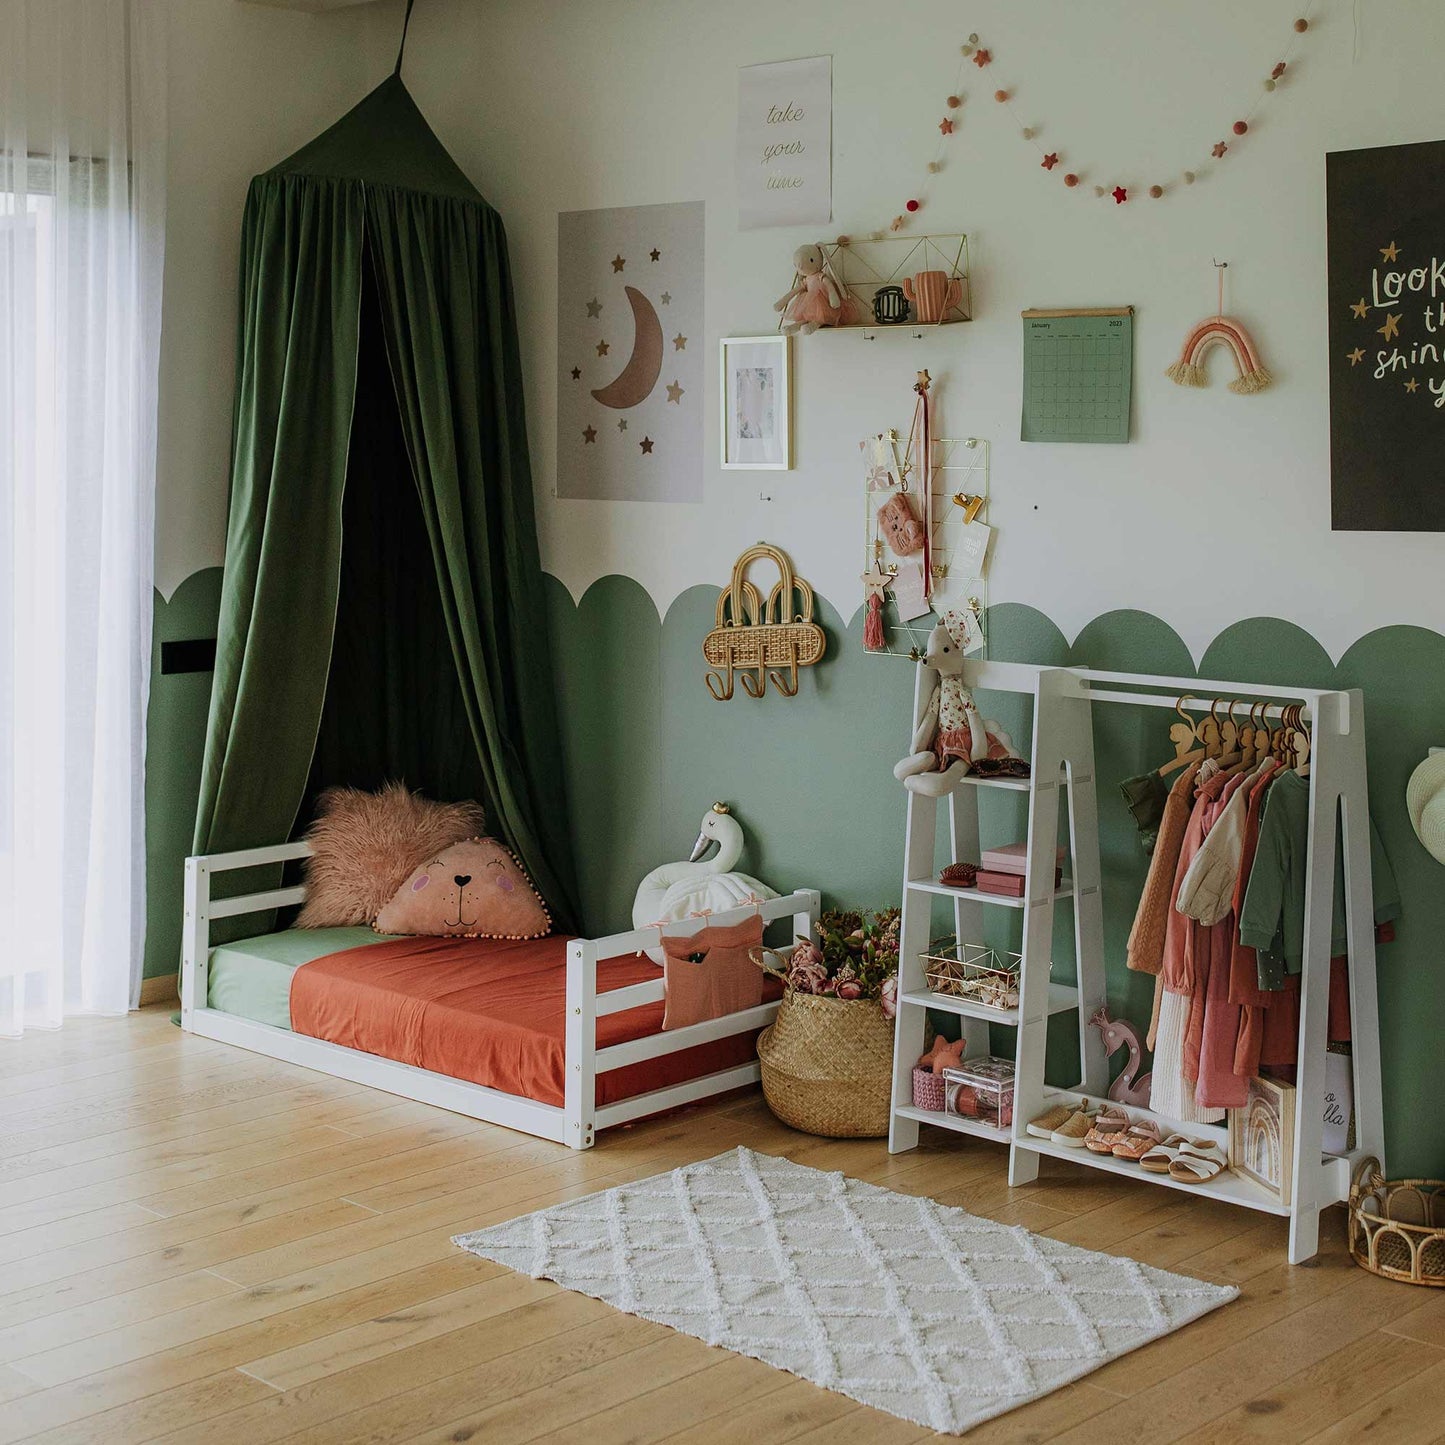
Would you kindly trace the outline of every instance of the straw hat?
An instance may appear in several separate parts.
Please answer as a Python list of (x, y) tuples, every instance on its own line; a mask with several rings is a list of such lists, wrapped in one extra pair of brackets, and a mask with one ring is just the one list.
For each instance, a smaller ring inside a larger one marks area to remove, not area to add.
[(1408, 783), (1406, 797), (1407, 809), (1416, 834), (1422, 844), (1436, 860), (1445, 863), (1445, 750), (1431, 754), (1417, 766)]

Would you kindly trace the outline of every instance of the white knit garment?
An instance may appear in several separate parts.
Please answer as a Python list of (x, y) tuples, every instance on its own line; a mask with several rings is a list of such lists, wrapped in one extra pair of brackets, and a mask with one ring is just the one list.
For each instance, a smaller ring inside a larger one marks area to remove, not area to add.
[(1236, 1298), (1238, 1291), (1059, 1242), (915, 1197), (740, 1148), (713, 1159), (541, 1211), (455, 1239), (462, 1248), (536, 1278), (546, 1278), (623, 1310), (785, 1370), (863, 1403), (935, 1430), (955, 1434), (1058, 1388)]
[(1181, 1123), (1216, 1123), (1226, 1118), (1225, 1110), (1217, 1108), (1202, 1108), (1195, 1102), (1195, 1087), (1183, 1078), (1184, 1046), (1191, 1004), (1191, 998), (1163, 990), (1152, 1070), (1150, 1111)]

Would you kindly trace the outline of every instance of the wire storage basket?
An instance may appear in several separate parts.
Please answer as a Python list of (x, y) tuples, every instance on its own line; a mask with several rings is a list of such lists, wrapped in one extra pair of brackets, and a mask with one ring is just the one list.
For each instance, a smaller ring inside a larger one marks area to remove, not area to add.
[(1388, 1279), (1434, 1287), (1445, 1287), (1445, 1182), (1427, 1179), (1385, 1180), (1378, 1159), (1369, 1156), (1361, 1161), (1353, 1180), (1348, 1205), (1348, 1247), (1351, 1255), (1362, 1268)]
[(927, 951), (920, 956), (928, 986), (931, 992), (966, 999), (1003, 1012), (1019, 1007), (1022, 954), (992, 948), (986, 944), (964, 941), (951, 934), (932, 939)]

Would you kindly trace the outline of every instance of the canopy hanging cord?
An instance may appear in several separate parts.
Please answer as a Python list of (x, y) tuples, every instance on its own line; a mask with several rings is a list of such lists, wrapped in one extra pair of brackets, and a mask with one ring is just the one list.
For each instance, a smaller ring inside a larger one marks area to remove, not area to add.
[(401, 69), (407, 37), (407, 33), (414, 5), (416, 0), (407, 0), (400, 43), (394, 69), (394, 75), (399, 75)]

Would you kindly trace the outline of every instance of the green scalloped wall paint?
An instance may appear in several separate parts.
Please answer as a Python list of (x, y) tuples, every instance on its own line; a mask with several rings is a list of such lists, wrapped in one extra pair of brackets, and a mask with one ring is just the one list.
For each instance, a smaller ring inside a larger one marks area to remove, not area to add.
[[(661, 618), (647, 592), (632, 578), (604, 576), (575, 604), (562, 584), (548, 577), (548, 619), (556, 650), (564, 747), (584, 907), (592, 930), (626, 928), (636, 881), (657, 863), (687, 855), (703, 812), (718, 798), (732, 803), (750, 839), (741, 867), (777, 887), (818, 886), (830, 900), (881, 906), (899, 899), (905, 794), (890, 774), (908, 734), (913, 669), (905, 661), (868, 657), (861, 647), (862, 610), (847, 625), (823, 598), (817, 615), (829, 638), (829, 656), (803, 675), (799, 696), (714, 702), (704, 687), (700, 641), (712, 622), (718, 588), (698, 585), (679, 595)], [(1283, 621), (1256, 617), (1226, 627), (1196, 665), (1169, 625), (1146, 613), (1120, 610), (1094, 619), (1071, 645), (1049, 619), (1025, 605), (1004, 604), (990, 612), (991, 655), (997, 659), (1227, 679), (1363, 688), (1366, 694), (1372, 810), (1400, 881), (1405, 907), (1396, 942), (1380, 950), (1379, 987), (1387, 1117), (1395, 1171), (1437, 1173), (1445, 1145), (1445, 1066), (1435, 1042), (1445, 1012), (1445, 875), (1413, 837), (1403, 803), (1405, 782), (1445, 719), (1445, 637), (1426, 629), (1394, 625), (1365, 635), (1335, 664), (1307, 632)], [(181, 861), (189, 847), (207, 708), (209, 674), (153, 678), (148, 754), (149, 977), (175, 968), (180, 936)], [(1123, 946), (1147, 862), (1114, 781), (1158, 764), (1167, 743), (1157, 710), (1109, 706), (1095, 720), (1110, 1007), (1137, 1020), (1148, 1016), (1150, 981), (1123, 968)], [(220, 572), (213, 567), (193, 575), (156, 611), (156, 647), (165, 638), (214, 635)], [(982, 816), (986, 836), (1022, 836), (1022, 800), (989, 797)], [(1050, 1066), (1067, 1069), (1073, 1047), (1069, 1019), (1053, 1021)], [(997, 697), (989, 711), (1026, 736), (1029, 722), (1021, 699)], [(1069, 910), (1061, 908), (1055, 953), (1061, 977), (1072, 972)]]

